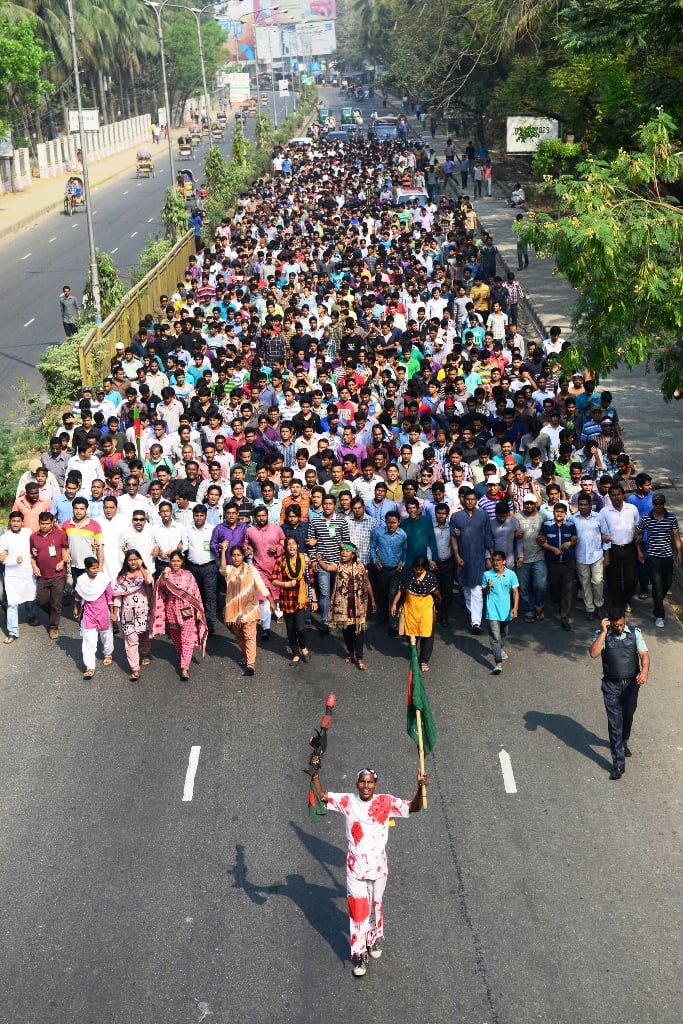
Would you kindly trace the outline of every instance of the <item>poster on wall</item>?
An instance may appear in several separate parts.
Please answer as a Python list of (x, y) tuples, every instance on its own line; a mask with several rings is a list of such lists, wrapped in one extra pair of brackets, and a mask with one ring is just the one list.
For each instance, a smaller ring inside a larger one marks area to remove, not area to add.
[(227, 43), (226, 50), (230, 57), (236, 61), (254, 61), (254, 27), (255, 21), (254, 0), (230, 0), (232, 2), (217, 4), (215, 8), (214, 18), (225, 34)]

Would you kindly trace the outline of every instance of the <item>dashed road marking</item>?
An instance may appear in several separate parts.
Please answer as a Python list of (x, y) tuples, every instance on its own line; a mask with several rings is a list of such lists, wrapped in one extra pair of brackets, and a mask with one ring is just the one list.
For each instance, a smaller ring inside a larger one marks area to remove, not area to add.
[(29, 326), (34, 322), (35, 322), (35, 318), (36, 317), (32, 318), (23, 325), (24, 327), (28, 327)]
[(509, 794), (513, 794), (517, 793), (517, 788), (509, 754), (503, 748), (499, 753), (499, 757), (504, 784), (505, 792)]
[(153, 217), (150, 217), (147, 222), (148, 223), (152, 223), (154, 219)]
[(49, 244), (55, 241), (55, 239), (56, 241), (58, 236), (53, 236), (53, 237), (49, 239)]
[(130, 237), (133, 238), (139, 233), (136, 231), (134, 231), (131, 235)]
[(112, 255), (116, 253), (118, 251), (119, 247), (116, 247), (112, 249), (111, 252)]
[(30, 252), (25, 255), (21, 257), (22, 262), (23, 261), (29, 258), (32, 254), (31, 252)]
[(183, 793), (182, 802), (191, 802), (193, 798), (194, 784), (201, 746), (192, 746), (190, 752)]

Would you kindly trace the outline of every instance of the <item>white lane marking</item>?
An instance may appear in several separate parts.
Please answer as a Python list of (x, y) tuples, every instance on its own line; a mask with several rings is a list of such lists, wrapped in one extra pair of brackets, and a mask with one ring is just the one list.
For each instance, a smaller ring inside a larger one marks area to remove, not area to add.
[(130, 237), (133, 238), (139, 233), (136, 231), (134, 231), (131, 235)]
[(509, 794), (513, 794), (517, 793), (517, 789), (511, 762), (510, 756), (503, 748), (499, 753), (499, 758), (503, 777), (505, 792)]
[(74, 222), (76, 223), (72, 224), (72, 229), (77, 227), (79, 222)]
[(53, 237), (49, 239), (49, 243), (51, 243), (58, 239), (56, 238), (59, 236), (53, 236)]
[(192, 746), (190, 752), (188, 766), (186, 774), (183, 794), (182, 798), (183, 802), (191, 802), (193, 798), (194, 784), (201, 746)]
[(93, 210), (93, 216), (97, 215), (98, 211), (97, 210)]
[(129, 190), (125, 190), (127, 191), (124, 191), (123, 195), (127, 195), (129, 194)]
[(119, 248), (120, 247), (116, 247), (111, 250), (111, 254), (113, 254), (117, 252)]
[(22, 326), (27, 327), (30, 326), (34, 321), (35, 323), (35, 318), (36, 317), (32, 318)]
[(21, 257), (22, 262), (23, 261), (29, 258), (32, 254), (30, 251), (29, 253)]
[(152, 223), (154, 218), (152, 217), (150, 217), (147, 222), (148, 223)]

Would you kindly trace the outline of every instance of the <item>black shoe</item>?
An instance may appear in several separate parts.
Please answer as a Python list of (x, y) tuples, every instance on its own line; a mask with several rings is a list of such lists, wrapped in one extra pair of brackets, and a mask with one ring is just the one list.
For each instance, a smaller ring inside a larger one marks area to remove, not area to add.
[(252, 666), (246, 666), (244, 670), (246, 676), (254, 676), (255, 672), (255, 668)]
[(400, 634), (397, 627), (390, 627), (388, 631), (388, 635), (392, 637), (396, 637)]
[(616, 781), (620, 779), (624, 773), (625, 769), (621, 769), (614, 767), (610, 773), (609, 780)]
[(270, 629), (267, 629), (262, 631), (261, 639), (266, 642), (270, 640), (271, 633)]
[(481, 626), (477, 624), (473, 624), (471, 627), (471, 634), (474, 635), (481, 635), (482, 631)]
[(570, 623), (566, 620), (562, 620), (560, 624), (561, 624), (561, 628), (565, 631), (572, 631), (572, 628)]
[(631, 757), (632, 753), (627, 743), (625, 741), (623, 744), (624, 753), (625, 757)]
[(322, 622), (319, 628), (319, 633), (322, 635), (328, 635), (331, 631), (329, 624), (326, 622)]

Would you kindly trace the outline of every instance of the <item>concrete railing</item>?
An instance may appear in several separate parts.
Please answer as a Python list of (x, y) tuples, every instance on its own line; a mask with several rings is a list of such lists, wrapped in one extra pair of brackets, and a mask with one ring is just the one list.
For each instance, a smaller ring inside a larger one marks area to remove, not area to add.
[(0, 193), (16, 191), (22, 191), (30, 186), (31, 179), (30, 152), (27, 148), (13, 149), (13, 160), (4, 159), (0, 160)]
[[(136, 117), (102, 126), (97, 133), (91, 132), (86, 133), (86, 148), (88, 160), (92, 162), (103, 159), (137, 144), (151, 146), (151, 116), (146, 114)], [(78, 173), (77, 153), (80, 147), (80, 137), (77, 132), (46, 143), (38, 144), (36, 148), (37, 153), (38, 175), (41, 179), (64, 175), (69, 172)]]

